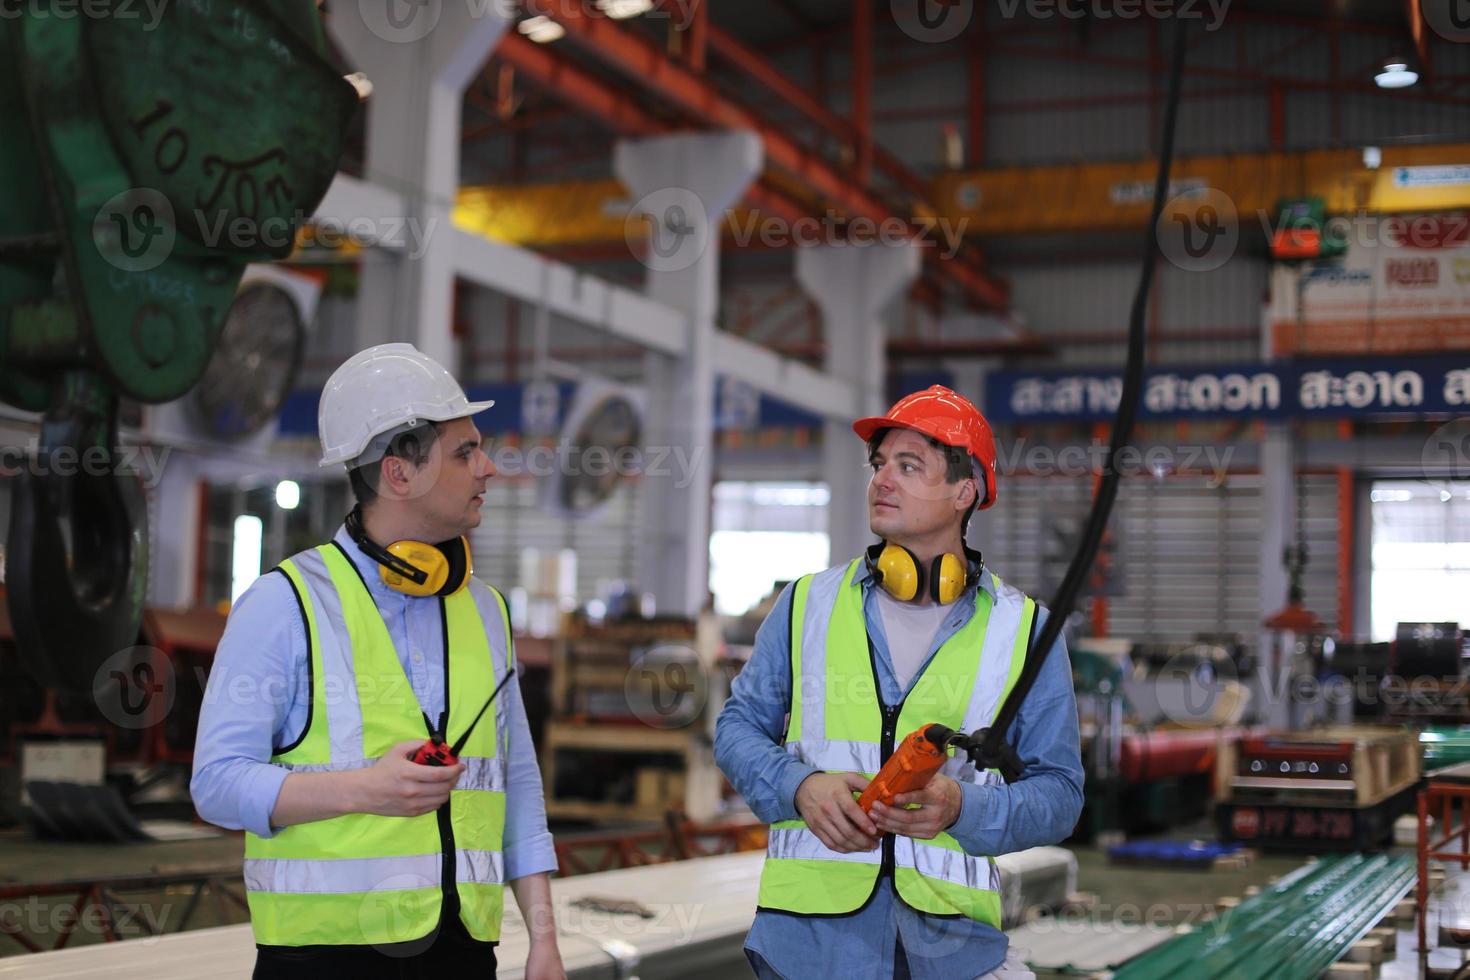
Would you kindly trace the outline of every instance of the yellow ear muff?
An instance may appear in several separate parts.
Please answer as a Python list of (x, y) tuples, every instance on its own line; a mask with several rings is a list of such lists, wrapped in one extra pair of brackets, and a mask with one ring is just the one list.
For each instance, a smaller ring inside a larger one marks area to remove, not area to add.
[(963, 594), (968, 578), (968, 570), (960, 557), (951, 553), (946, 553), (935, 559), (930, 576), (930, 596), (940, 604), (948, 604), (956, 600)]
[(445, 556), (447, 561), (445, 582), (436, 593), (441, 596), (450, 596), (465, 588), (473, 571), (470, 544), (467, 537), (461, 536), (450, 541), (440, 543), (437, 548)]
[(911, 552), (899, 545), (887, 544), (882, 550), (876, 561), (876, 568), (881, 574), (881, 586), (893, 597), (902, 601), (911, 601), (919, 595), (922, 587), (922, 575), (919, 564)]
[(434, 545), (412, 540), (401, 540), (389, 545), (386, 551), (395, 557), (417, 568), (426, 574), (425, 582), (419, 584), (396, 573), (387, 567), (380, 565), (379, 571), (383, 582), (396, 591), (413, 596), (433, 596), (444, 586), (449, 574), (449, 559)]

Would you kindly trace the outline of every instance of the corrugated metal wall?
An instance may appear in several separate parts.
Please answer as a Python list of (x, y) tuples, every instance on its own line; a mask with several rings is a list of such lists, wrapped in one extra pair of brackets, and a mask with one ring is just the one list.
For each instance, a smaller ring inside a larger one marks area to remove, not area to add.
[[(1173, 477), (1162, 480), (1124, 480), (1110, 525), (1112, 581), (1118, 592), (1109, 598), (1109, 633), (1141, 640), (1188, 641), (1201, 632), (1240, 633), (1251, 639), (1261, 626), (1260, 600), (1257, 590), (1261, 533), (1261, 479), (1257, 474), (1234, 475), (1218, 486), (1204, 477)], [(1091, 479), (1011, 476), (995, 510), (978, 514), (969, 537), (984, 553), (988, 566), (1003, 578), (1045, 602), (1060, 582), (1091, 498)], [(1337, 615), (1337, 485), (1330, 474), (1303, 477), (1309, 561), (1304, 578), (1305, 603), (1335, 630)]]
[[(1139, 259), (1123, 253), (1119, 259), (1057, 260), (1008, 267), (998, 255), (994, 267), (1011, 281), (1014, 308), (1024, 313), (1027, 331), (1043, 338), (1060, 334), (1116, 338), (1109, 342), (1060, 343), (1044, 363), (1061, 366), (1118, 365), (1125, 359), (1124, 335), (1139, 274)], [(1228, 363), (1260, 359), (1259, 327), (1269, 267), (1263, 258), (1242, 253), (1210, 273), (1191, 272), (1161, 261), (1157, 269), (1153, 311), (1149, 320), (1171, 339), (1153, 345), (1148, 355), (1153, 363)], [(1240, 336), (1229, 340), (1219, 336), (1222, 330), (1240, 331)], [(1141, 243), (1133, 248), (1141, 254)]]
[(581, 602), (598, 596), (600, 583), (635, 580), (639, 540), (638, 489), (636, 482), (624, 482), (594, 519), (572, 522), (553, 515), (541, 505), (541, 484), (533, 480), (492, 480), (486, 492), (481, 524), (470, 536), (476, 576), (505, 591), (521, 584), (521, 550), (532, 547), (547, 553), (569, 548), (577, 553), (577, 598)]

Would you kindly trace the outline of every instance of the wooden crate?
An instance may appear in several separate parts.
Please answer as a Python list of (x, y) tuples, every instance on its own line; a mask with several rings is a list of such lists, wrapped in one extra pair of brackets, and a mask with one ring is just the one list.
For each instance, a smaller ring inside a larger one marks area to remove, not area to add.
[[(657, 730), (642, 726), (588, 724), (554, 721), (547, 724), (541, 759), (548, 817), (600, 821), (659, 821), (670, 808), (679, 809), (694, 819), (711, 819), (718, 809), (721, 778), (713, 763), (712, 751), (707, 739), (696, 729)], [(557, 752), (581, 752), (614, 753), (625, 758), (628, 770), (634, 773), (634, 796), (631, 802), (558, 797), (556, 793)], [(640, 755), (680, 756), (682, 769), (668, 769), (640, 764)]]
[(1310, 778), (1270, 774), (1255, 777), (1238, 773), (1241, 740), (1232, 740), (1221, 747), (1216, 772), (1217, 798), (1224, 800), (1245, 799), (1287, 803), (1295, 801), (1363, 807), (1372, 806), (1415, 784), (1420, 778), (1421, 748), (1414, 733), (1406, 729), (1384, 726), (1337, 726), (1298, 732), (1274, 733), (1267, 736), (1275, 745), (1298, 745), (1308, 752), (1315, 746), (1350, 744), (1351, 781)]
[(667, 618), (660, 620), (627, 622), (594, 627), (577, 617), (572, 617), (565, 634), (552, 645), (551, 704), (553, 715), (563, 720), (620, 722), (633, 720), (633, 715), (626, 704), (624, 693), (629, 671), (639, 651), (669, 645), (696, 646), (696, 624), (688, 620)]

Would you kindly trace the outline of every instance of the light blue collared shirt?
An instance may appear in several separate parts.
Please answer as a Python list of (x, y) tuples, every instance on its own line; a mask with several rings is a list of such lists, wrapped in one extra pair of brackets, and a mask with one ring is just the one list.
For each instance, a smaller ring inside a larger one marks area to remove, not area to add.
[[(901, 936), (910, 975), (916, 980), (956, 980), (986, 974), (1004, 963), (1008, 942), (1003, 932), (966, 918), (935, 917), (918, 912), (897, 899), (890, 880), (879, 887), (868, 905), (848, 917), (808, 917), (760, 910), (745, 943), (762, 978), (775, 974), (792, 980), (828, 974), (838, 968), (846, 980), (882, 980), (893, 976), (897, 938)], [(1027, 767), (1023, 778), (1012, 785), (962, 784), (962, 810), (949, 832), (969, 854), (996, 855), (1059, 842), (1069, 836), (1081, 812), (1083, 779), (1077, 713), (1065, 643), (1059, 636), (1007, 736)], [(758, 631), (752, 657), (732, 685), (731, 695), (717, 721), (715, 760), (760, 820), (770, 823), (798, 818), (794, 797), (801, 782), (816, 771), (780, 746), (791, 696), (790, 657), (790, 613), (793, 587), (788, 586)], [(949, 610), (908, 690), (899, 690), (870, 573), (861, 566), (849, 587), (862, 589), (867, 631), (875, 653), (880, 694), (885, 705), (893, 706), (905, 698), (940, 647), (965, 626), (975, 612), (975, 585), (971, 585)], [(994, 584), (988, 573), (977, 578), (994, 600)], [(1038, 633), (1047, 611), (1038, 605)]]
[[(269, 762), (277, 746), (289, 745), (299, 737), (306, 722), (311, 698), (306, 630), (294, 592), (284, 574), (268, 573), (256, 580), (233, 606), (210, 672), (196, 739), (191, 792), (199, 816), (212, 824), (269, 838), (276, 832), (269, 820), (288, 770)], [(356, 566), (378, 607), (419, 706), (436, 723), (444, 706), (443, 631), (438, 598), (404, 596), (382, 582), (375, 563), (352, 540), (343, 527), (334, 537)], [(508, 713), (507, 797), (503, 849), (507, 880), (557, 869), (553, 840), (547, 828), (541, 778), (518, 683), (511, 683), (499, 694)]]

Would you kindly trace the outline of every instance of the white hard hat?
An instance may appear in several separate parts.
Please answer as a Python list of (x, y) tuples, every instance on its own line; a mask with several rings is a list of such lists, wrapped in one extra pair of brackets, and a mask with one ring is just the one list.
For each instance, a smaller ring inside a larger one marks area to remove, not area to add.
[(462, 388), (443, 366), (408, 343), (390, 343), (367, 348), (342, 363), (326, 382), (319, 405), (318, 418), (319, 435), (323, 453), (319, 467), (350, 463), (363, 454), (375, 436), (419, 422), (444, 421), (473, 415), (491, 407), (494, 401), (469, 402)]

